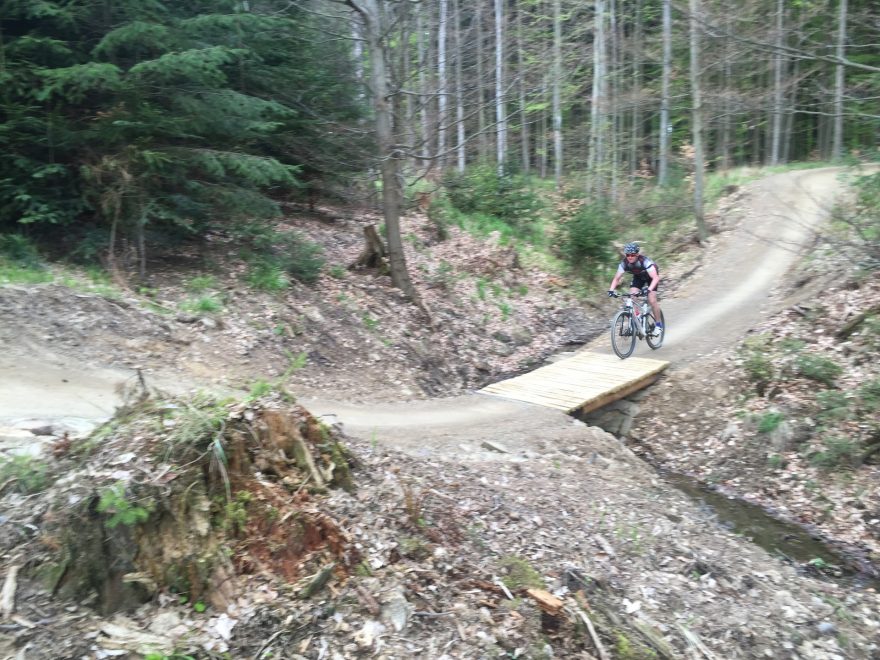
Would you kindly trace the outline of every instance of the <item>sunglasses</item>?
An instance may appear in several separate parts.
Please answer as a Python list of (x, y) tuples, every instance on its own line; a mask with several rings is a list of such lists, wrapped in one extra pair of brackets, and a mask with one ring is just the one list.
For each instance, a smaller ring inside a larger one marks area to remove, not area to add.
[(639, 256), (638, 254), (627, 254), (625, 255), (628, 259), (628, 257), (632, 257), (635, 258)]

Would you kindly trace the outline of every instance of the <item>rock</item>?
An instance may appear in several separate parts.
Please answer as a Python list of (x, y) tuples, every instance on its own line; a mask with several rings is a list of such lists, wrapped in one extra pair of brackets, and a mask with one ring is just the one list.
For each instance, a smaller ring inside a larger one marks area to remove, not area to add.
[(829, 636), (837, 634), (837, 629), (835, 625), (829, 622), (822, 622), (817, 625), (817, 632), (821, 635)]
[(392, 626), (396, 632), (401, 632), (407, 627), (412, 607), (405, 597), (403, 593), (402, 589), (398, 588), (393, 590), (388, 597), (382, 610), (382, 619), (388, 621)]

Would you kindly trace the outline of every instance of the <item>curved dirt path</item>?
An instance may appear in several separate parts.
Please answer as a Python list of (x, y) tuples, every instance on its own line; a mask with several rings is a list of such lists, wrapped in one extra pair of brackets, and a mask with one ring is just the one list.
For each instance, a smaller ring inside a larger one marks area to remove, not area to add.
[[(840, 167), (780, 173), (746, 185), (739, 204), (735, 228), (713, 236), (706, 250), (699, 271), (671, 297), (661, 302), (670, 327), (663, 348), (654, 353), (641, 341), (634, 354), (666, 360), (676, 365), (690, 363), (738, 339), (760, 320), (781, 307), (783, 277), (793, 268), (813, 236), (815, 228), (828, 217), (834, 201), (843, 189)], [(346, 433), (386, 443), (415, 455), (462, 461), (521, 456), (535, 449), (538, 437), (551, 438), (570, 433), (574, 422), (567, 414), (537, 406), (476, 393), (447, 399), (361, 405), (318, 399), (301, 399), (302, 404), (317, 415), (341, 424)], [(608, 337), (603, 334), (583, 349), (610, 353)], [(500, 454), (484, 447), (484, 441), (498, 440), (511, 454)]]
[[(838, 167), (778, 174), (747, 185), (740, 201), (736, 228), (713, 237), (699, 270), (674, 296), (661, 302), (670, 327), (664, 348), (654, 353), (641, 341), (635, 355), (649, 355), (678, 364), (692, 360), (742, 336), (746, 330), (781, 303), (769, 293), (794, 264), (816, 225), (825, 219), (841, 186)], [(306, 398), (300, 400), (314, 414), (342, 424), (346, 433), (390, 444), (415, 455), (460, 460), (520, 457), (535, 449), (542, 438), (564, 438), (567, 434), (584, 432), (569, 416), (557, 411), (480, 394), (471, 394), (446, 399), (365, 405)], [(0, 358), (0, 426), (30, 418), (54, 421), (75, 420), (77, 424), (97, 423), (109, 417), (119, 402), (119, 386), (133, 377), (133, 372), (88, 368), (69, 361), (62, 355), (35, 352), (31, 359)], [(584, 350), (609, 351), (607, 336), (602, 335)], [(510, 453), (504, 454), (483, 445), (500, 442)]]

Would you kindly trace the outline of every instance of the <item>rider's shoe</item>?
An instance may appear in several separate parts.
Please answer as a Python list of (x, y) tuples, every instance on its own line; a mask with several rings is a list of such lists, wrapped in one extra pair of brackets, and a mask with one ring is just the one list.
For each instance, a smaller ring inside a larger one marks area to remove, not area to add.
[(652, 337), (656, 338), (661, 336), (663, 332), (663, 327), (662, 323), (657, 323), (659, 324), (656, 324), (652, 332)]

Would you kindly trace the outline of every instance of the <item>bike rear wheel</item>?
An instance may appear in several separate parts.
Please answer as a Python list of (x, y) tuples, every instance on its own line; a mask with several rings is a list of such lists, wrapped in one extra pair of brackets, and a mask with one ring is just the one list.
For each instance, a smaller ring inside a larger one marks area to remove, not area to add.
[(649, 346), (655, 350), (662, 346), (665, 335), (666, 324), (665, 321), (665, 317), (661, 309), (661, 320), (662, 324), (660, 335), (656, 337), (653, 334), (655, 324), (655, 320), (652, 314), (649, 313), (646, 325), (647, 325), (647, 334), (646, 339)]
[(611, 323), (611, 339), (612, 347), (615, 353), (619, 358), (624, 359), (631, 355), (635, 347), (637, 338), (633, 319), (631, 313), (624, 311), (619, 311)]

